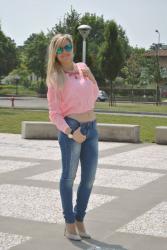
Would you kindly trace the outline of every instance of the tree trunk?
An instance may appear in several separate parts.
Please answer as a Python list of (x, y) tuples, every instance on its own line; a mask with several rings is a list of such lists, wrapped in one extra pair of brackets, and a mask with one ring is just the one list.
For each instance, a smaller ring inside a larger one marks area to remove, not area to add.
[(113, 87), (112, 82), (111, 80), (110, 89), (110, 93), (109, 106), (112, 106), (113, 104)]

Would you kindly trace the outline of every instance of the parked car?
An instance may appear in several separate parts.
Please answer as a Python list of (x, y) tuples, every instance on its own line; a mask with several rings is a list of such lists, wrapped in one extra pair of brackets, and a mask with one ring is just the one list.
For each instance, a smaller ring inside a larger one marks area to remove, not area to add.
[(101, 102), (99, 101), (103, 102), (107, 101), (109, 99), (107, 93), (103, 90), (99, 90), (99, 94), (97, 98), (97, 101)]
[(167, 89), (164, 89), (161, 93), (161, 97), (167, 97)]

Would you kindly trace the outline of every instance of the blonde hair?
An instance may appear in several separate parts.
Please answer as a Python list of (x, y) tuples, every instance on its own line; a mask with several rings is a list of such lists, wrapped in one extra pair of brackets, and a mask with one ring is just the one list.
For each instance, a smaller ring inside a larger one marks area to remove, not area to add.
[(46, 81), (47, 85), (49, 85), (51, 84), (56, 87), (61, 88), (63, 87), (66, 80), (66, 76), (60, 63), (57, 58), (56, 53), (57, 48), (61, 45), (64, 40), (68, 40), (73, 46), (73, 43), (72, 36), (68, 34), (56, 34), (51, 40), (48, 50), (48, 57), (47, 74)]

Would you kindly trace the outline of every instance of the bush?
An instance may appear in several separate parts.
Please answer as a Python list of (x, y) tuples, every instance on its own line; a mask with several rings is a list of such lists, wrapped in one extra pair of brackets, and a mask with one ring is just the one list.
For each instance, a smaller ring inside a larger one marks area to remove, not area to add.
[(38, 84), (37, 93), (38, 93), (40, 97), (46, 97), (47, 92), (47, 88), (46, 84), (44, 80), (41, 80)]
[(2, 84), (4, 85), (0, 85), (0, 91), (5, 89), (6, 90), (11, 90), (16, 89), (16, 85), (12, 84), (14, 85)]

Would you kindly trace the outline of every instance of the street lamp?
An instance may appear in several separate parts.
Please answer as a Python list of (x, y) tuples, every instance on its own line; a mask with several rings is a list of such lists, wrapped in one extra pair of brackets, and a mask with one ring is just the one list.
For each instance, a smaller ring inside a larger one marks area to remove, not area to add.
[(155, 32), (158, 33), (158, 48), (160, 45), (160, 33), (156, 28)]
[(156, 29), (155, 32), (158, 33), (158, 42), (156, 46), (156, 51), (157, 67), (157, 78), (156, 93), (156, 103), (157, 107), (160, 102), (160, 91), (159, 87), (160, 79), (160, 74), (159, 59), (159, 55), (160, 39), (160, 34), (159, 30)]
[(89, 32), (90, 34), (91, 27), (88, 25), (81, 25), (76, 29), (78, 29), (83, 39), (83, 43), (82, 56), (82, 60), (85, 64), (86, 62), (86, 37), (87, 39)]

